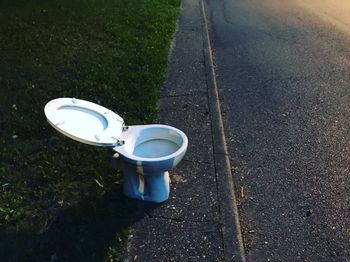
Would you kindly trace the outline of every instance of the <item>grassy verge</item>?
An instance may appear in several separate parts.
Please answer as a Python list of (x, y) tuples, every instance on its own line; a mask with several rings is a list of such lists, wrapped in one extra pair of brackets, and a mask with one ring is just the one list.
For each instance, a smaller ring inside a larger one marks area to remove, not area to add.
[(58, 261), (120, 261), (125, 254), (125, 242), (128, 226), (132, 221), (132, 205), (121, 194), (121, 176), (110, 167), (109, 154), (106, 150), (80, 144), (63, 137), (47, 124), (43, 112), (44, 104), (55, 97), (74, 97), (98, 103), (119, 113), (128, 124), (152, 122), (157, 113), (157, 101), (159, 97), (159, 87), (163, 81), (171, 38), (173, 34), (180, 0), (0, 0), (0, 244), (1, 261), (48, 261), (57, 257)]

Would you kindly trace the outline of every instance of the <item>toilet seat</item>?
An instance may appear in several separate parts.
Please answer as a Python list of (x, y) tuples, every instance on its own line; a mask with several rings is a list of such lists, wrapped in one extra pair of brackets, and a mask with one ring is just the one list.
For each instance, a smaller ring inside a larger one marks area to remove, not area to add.
[(58, 98), (47, 103), (44, 110), (48, 122), (56, 129), (63, 134), (77, 141), (91, 145), (108, 147), (117, 145), (124, 126), (124, 120), (119, 115), (104, 107), (84, 100), (72, 98)]

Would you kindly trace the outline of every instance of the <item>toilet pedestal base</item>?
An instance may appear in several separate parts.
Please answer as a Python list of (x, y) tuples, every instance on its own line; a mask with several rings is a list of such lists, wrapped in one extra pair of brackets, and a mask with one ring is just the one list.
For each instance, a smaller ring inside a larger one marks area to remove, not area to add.
[(155, 173), (149, 174), (140, 174), (134, 171), (124, 171), (124, 178), (123, 191), (125, 195), (131, 198), (138, 199), (146, 201), (159, 203), (164, 201), (168, 199), (170, 190), (169, 183), (170, 183), (169, 174), (168, 172)]

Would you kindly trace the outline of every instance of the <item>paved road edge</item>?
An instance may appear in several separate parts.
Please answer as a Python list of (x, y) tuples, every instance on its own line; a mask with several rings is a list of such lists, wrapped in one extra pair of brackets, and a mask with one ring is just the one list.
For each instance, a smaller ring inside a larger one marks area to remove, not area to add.
[(205, 67), (207, 79), (208, 96), (212, 130), (214, 153), (214, 162), (217, 178), (219, 200), (220, 202), (220, 210), (223, 220), (222, 229), (225, 258), (235, 261), (240, 261), (245, 262), (246, 260), (240, 222), (234, 183), (226, 142), (218, 90), (215, 74), (212, 51), (208, 26), (207, 9), (203, 0), (200, 0), (201, 10), (204, 23), (203, 33), (204, 41), (204, 53)]

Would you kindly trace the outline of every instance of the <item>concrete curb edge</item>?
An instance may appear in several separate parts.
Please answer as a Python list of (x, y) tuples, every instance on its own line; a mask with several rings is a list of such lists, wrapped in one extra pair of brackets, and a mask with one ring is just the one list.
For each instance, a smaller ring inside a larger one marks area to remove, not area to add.
[(201, 11), (204, 23), (203, 34), (205, 70), (206, 70), (208, 94), (209, 106), (212, 129), (212, 137), (214, 153), (214, 162), (217, 182), (220, 211), (223, 220), (222, 229), (224, 252), (225, 258), (231, 261), (236, 261), (245, 262), (246, 260), (239, 218), (239, 214), (235, 192), (235, 188), (226, 142), (219, 98), (212, 53), (206, 8), (204, 0), (200, 0)]

